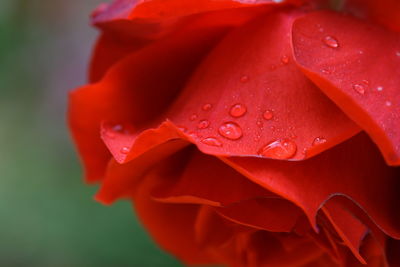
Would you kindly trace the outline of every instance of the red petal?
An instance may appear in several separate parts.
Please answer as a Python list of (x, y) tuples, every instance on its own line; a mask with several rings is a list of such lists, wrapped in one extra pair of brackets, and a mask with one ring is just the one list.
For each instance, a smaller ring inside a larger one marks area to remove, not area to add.
[(253, 228), (275, 232), (290, 232), (293, 228), (300, 214), (300, 210), (291, 203), (286, 200), (277, 198), (258, 198), (255, 199), (244, 201), (220, 208), (216, 208), (219, 214), (232, 221)]
[(369, 229), (357, 219), (350, 213), (342, 207), (331, 200), (326, 203), (322, 209), (326, 216), (329, 220), (340, 237), (341, 237), (345, 244), (352, 252), (361, 263), (366, 264), (365, 260), (362, 257), (359, 252), (359, 249), (362, 241)]
[(253, 265), (249, 264), (249, 266), (278, 267), (285, 267), (302, 266), (317, 259), (322, 255), (322, 251), (312, 242), (306, 242), (297, 247), (293, 252), (287, 253), (280, 245), (278, 241), (265, 231), (260, 231), (253, 234), (247, 248), (248, 256), (252, 261)]
[(219, 247), (231, 239), (235, 233), (235, 228), (238, 228), (234, 223), (230, 222), (219, 215), (215, 211), (212, 207), (205, 205), (200, 207), (196, 220), (194, 227), (195, 234), (197, 243), (202, 249), (207, 248)]
[(104, 204), (111, 204), (120, 197), (125, 197), (134, 191), (140, 183), (144, 175), (152, 168), (156, 166), (161, 161), (177, 152), (187, 145), (187, 142), (180, 140), (174, 140), (176, 141), (167, 142), (146, 151), (133, 160), (125, 164), (120, 164), (114, 160), (111, 160), (110, 164), (108, 165), (104, 180), (103, 180), (99, 191), (96, 195), (96, 200)]
[[(91, 81), (97, 81), (103, 76), (110, 66), (130, 53), (138, 50), (154, 42), (171, 35), (183, 28), (187, 28), (188, 32), (208, 29), (233, 27), (241, 24), (260, 13), (267, 11), (272, 5), (260, 7), (227, 9), (233, 7), (245, 7), (250, 5), (239, 4), (234, 1), (176, 1), (152, 1), (140, 2), (129, 0), (131, 1), (116, 1), (112, 4), (108, 6), (101, 5), (99, 9), (94, 13), (93, 22), (101, 29), (103, 33), (97, 44), (91, 64), (91, 72), (90, 70)], [(179, 8), (175, 8), (177, 3), (181, 4)]]
[(163, 179), (163, 175), (156, 170), (154, 170), (147, 175), (139, 189), (134, 195), (134, 203), (135, 209), (141, 220), (157, 243), (167, 251), (177, 256), (187, 264), (206, 264), (215, 263), (197, 247), (193, 226), (196, 220), (197, 214), (199, 209), (198, 206), (185, 204), (180, 205), (160, 203), (153, 200), (149, 197), (151, 190)]
[(169, 38), (150, 46), (114, 65), (101, 82), (87, 86), (71, 92), (69, 104), (69, 124), (81, 155), (85, 164), (86, 176), (88, 181), (95, 181), (101, 179), (110, 155), (100, 138), (100, 126), (103, 120), (117, 124), (127, 122), (134, 123), (134, 130), (139, 130), (156, 116), (160, 114), (173, 98), (197, 63), (217, 40), (224, 30), (217, 29), (204, 32), (189, 32), (183, 31)]
[(364, 129), (379, 146), (389, 165), (400, 165), (400, 131), (398, 131), (400, 123), (400, 46), (399, 35), (376, 26), (358, 20), (351, 17), (329, 12), (317, 12), (302, 17), (295, 22), (293, 28), (293, 41), (295, 57), (306, 75), (318, 85), (324, 93), (332, 99), (344, 112)]
[(387, 167), (373, 144), (365, 135), (361, 134), (342, 144), (310, 160), (299, 162), (289, 162), (249, 158), (226, 158), (226, 162), (253, 181), (263, 186), (267, 189), (295, 203), (304, 210), (311, 223), (315, 226), (315, 217), (318, 210), (328, 198), (337, 195), (347, 196), (360, 206), (382, 230), (392, 237), (400, 238), (400, 223), (398, 218), (393, 212), (399, 203), (398, 197), (399, 193), (399, 169)]
[(165, 184), (155, 192), (153, 192), (153, 197), (156, 197), (159, 201), (175, 203), (199, 203), (216, 206), (225, 206), (237, 202), (258, 197), (278, 197), (256, 184), (252, 182), (218, 159), (214, 157), (205, 155), (197, 151), (193, 151), (187, 166), (182, 166), (184, 169), (181, 175), (167, 179)]
[[(208, 56), (202, 63), (167, 115), (176, 125), (180, 125), (197, 134), (196, 142), (200, 150), (206, 153), (217, 155), (264, 156), (273, 158), (298, 160), (310, 157), (349, 138), (359, 131), (358, 127), (351, 121), (326, 97), (309, 81), (293, 62), (290, 37), (292, 22), (297, 15), (286, 11), (263, 16), (230, 33)], [(218, 139), (214, 143), (209, 142), (210, 138)]]
[(380, 23), (396, 31), (400, 31), (400, 16), (399, 18), (400, 2), (397, 0), (347, 0), (344, 7), (346, 11), (349, 11), (357, 16), (365, 18), (369, 18), (376, 22)]
[(131, 0), (115, 0), (111, 5), (100, 5), (93, 15), (94, 22), (98, 23), (104, 21), (141, 18), (142, 19), (162, 19), (174, 17), (179, 17), (219, 10), (236, 8), (257, 6), (269, 4), (270, 5), (286, 5), (289, 3), (300, 3), (303, 1), (297, 0), (282, 1), (266, 0), (255, 1), (251, 0), (219, 0), (221, 1), (205, 0), (190, 1), (184, 0), (149, 0), (145, 1)]

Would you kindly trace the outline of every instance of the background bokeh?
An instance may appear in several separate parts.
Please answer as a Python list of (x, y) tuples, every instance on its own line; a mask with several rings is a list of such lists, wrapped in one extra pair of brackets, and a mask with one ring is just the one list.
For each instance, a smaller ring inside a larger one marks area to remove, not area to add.
[(149, 238), (134, 216), (130, 203), (120, 202), (111, 207), (102, 206), (92, 199), (97, 187), (85, 185), (82, 181), (82, 172), (65, 123), (67, 91), (85, 83), (87, 63), (93, 43), (97, 34), (96, 30), (90, 27), (88, 17), (91, 11), (100, 1), (94, 0), (0, 0), (0, 181), (0, 266), (58, 266), (84, 267), (99, 266), (181, 266), (175, 259), (160, 250)]

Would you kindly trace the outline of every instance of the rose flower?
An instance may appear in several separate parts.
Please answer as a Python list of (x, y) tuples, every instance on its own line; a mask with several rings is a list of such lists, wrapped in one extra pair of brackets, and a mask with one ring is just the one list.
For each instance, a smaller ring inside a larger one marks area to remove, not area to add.
[(141, 221), (155, 241), (164, 249), (188, 265), (261, 266), (400, 266), (400, 100), (400, 0), (350, 0), (346, 1), (296, 0), (289, 1), (255, 0), (117, 0), (110, 4), (103, 4), (93, 12), (92, 21), (101, 31), (90, 66), (90, 83), (71, 92), (69, 103), (69, 125), (84, 166), (87, 181), (101, 183), (95, 199), (108, 205), (121, 198), (131, 200)]

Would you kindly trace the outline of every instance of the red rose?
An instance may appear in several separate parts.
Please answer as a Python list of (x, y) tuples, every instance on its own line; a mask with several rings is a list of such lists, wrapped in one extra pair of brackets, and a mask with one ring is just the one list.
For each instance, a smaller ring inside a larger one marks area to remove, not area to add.
[(71, 130), (84, 164), (87, 181), (102, 183), (96, 199), (108, 205), (120, 198), (131, 198), (140, 219), (160, 246), (188, 264), (222, 264), (233, 266), (358, 266), (363, 263), (369, 266), (400, 266), (400, 168), (400, 117), (400, 0), (348, 0), (330, 8), (330, 1), (212, 0), (118, 0), (109, 5), (101, 5), (93, 14), (93, 23), (103, 31), (94, 52), (90, 70), (90, 84), (74, 91), (70, 94), (69, 121)]

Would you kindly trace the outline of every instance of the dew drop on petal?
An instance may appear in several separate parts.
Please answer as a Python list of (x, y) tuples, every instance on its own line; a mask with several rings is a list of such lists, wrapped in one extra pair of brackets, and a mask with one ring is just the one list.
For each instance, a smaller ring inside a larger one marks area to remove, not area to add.
[(384, 90), (385, 89), (381, 86), (379, 86), (375, 89), (380, 92)]
[(201, 140), (202, 143), (210, 146), (221, 147), (222, 147), (222, 145), (221, 141), (220, 141), (216, 138), (212, 137), (208, 137)]
[(400, 51), (396, 51), (396, 56), (399, 57), (400, 57)]
[(321, 137), (318, 137), (314, 139), (312, 145), (315, 146), (326, 143), (327, 141), (326, 139)]
[(183, 126), (179, 126), (177, 127), (180, 131), (185, 132), (187, 131), (187, 128)]
[(226, 122), (219, 127), (218, 132), (224, 137), (231, 140), (236, 140), (241, 138), (243, 134), (242, 131), (241, 127), (236, 123), (234, 122)]
[(362, 84), (363, 83), (368, 86), (370, 82), (367, 80), (362, 80)]
[(230, 110), (230, 114), (232, 117), (236, 117), (237, 118), (242, 116), (247, 112), (247, 108), (243, 105), (238, 103), (238, 104), (233, 105)]
[(272, 110), (266, 110), (263, 114), (263, 118), (266, 120), (271, 120), (273, 118), (274, 114)]
[(241, 77), (240, 80), (242, 83), (245, 83), (249, 81), (249, 77), (246, 75), (245, 75)]
[(191, 120), (189, 121), (193, 121), (197, 119), (199, 117), (195, 114), (192, 114), (189, 119)]
[(208, 104), (204, 104), (202, 108), (203, 111), (207, 111), (211, 110), (212, 106), (211, 104), (207, 103)]
[(365, 93), (365, 86), (361, 84), (355, 84), (354, 86), (353, 84), (353, 89), (358, 93), (362, 95), (366, 94)]
[(123, 154), (128, 154), (129, 152), (129, 148), (125, 146), (121, 148), (120, 152)]
[(331, 36), (326, 36), (323, 40), (324, 44), (329, 47), (333, 48), (337, 48), (339, 47), (339, 43), (338, 40)]
[(326, 69), (322, 69), (321, 72), (325, 74), (331, 74), (332, 72), (330, 70)]
[(270, 158), (279, 159), (289, 159), (293, 157), (296, 153), (297, 149), (297, 144), (292, 141), (288, 139), (279, 139), (269, 143), (260, 149), (259, 154), (262, 156)]
[(391, 101), (387, 101), (386, 100), (385, 105), (388, 107), (392, 106), (392, 102)]
[(208, 120), (202, 120), (198, 123), (197, 127), (200, 129), (205, 129), (209, 127), (210, 123)]
[(281, 60), (282, 64), (286, 65), (287, 64), (289, 63), (289, 57), (286, 55), (285, 55), (281, 57)]

